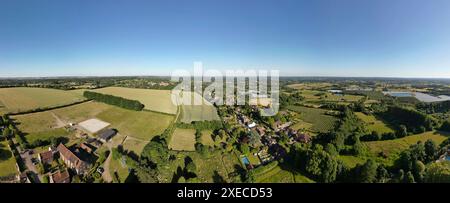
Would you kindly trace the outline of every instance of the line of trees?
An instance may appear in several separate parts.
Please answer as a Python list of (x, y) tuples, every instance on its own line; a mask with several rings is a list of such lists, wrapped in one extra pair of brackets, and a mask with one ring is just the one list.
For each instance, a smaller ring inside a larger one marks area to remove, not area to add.
[(131, 100), (116, 96), (98, 93), (97, 92), (85, 91), (84, 93), (84, 97), (93, 100), (116, 106), (123, 108), (132, 110), (139, 111), (143, 110), (144, 106), (143, 104), (136, 100)]

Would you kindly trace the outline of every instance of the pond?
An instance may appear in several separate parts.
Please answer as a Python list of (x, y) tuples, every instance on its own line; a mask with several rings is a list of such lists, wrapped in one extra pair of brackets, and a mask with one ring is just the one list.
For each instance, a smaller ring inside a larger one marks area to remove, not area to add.
[(434, 96), (427, 94), (419, 92), (382, 92), (385, 94), (395, 97), (414, 97), (418, 99), (419, 101), (424, 102), (434, 102), (445, 101), (450, 100), (450, 96), (442, 95), (438, 96)]

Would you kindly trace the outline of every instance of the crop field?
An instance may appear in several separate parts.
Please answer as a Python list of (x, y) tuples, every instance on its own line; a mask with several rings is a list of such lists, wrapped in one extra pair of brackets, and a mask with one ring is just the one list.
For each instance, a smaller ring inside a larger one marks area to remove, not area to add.
[(36, 109), (41, 108), (47, 108), (61, 106), (66, 105), (85, 100), (81, 92), (77, 91), (68, 91), (52, 89), (42, 88), (34, 88), (18, 87), (16, 88), (0, 88), (0, 113), (15, 113), (27, 111)]
[[(204, 121), (219, 120), (219, 117), (217, 113), (217, 109), (207, 101), (200, 96), (198, 97), (194, 96), (194, 94), (198, 95), (198, 93), (194, 93), (184, 92), (180, 100), (181, 101), (183, 101), (181, 118), (181, 122), (187, 123), (191, 123), (193, 121)], [(184, 102), (189, 96), (192, 98), (190, 103), (188, 102)], [(203, 103), (200, 105), (185, 105), (188, 104), (197, 104), (193, 102)], [(198, 99), (197, 100), (201, 99), (201, 101), (194, 101), (194, 99)]]
[(164, 90), (142, 89), (131, 88), (115, 87), (105, 87), (107, 88), (96, 89), (95, 92), (112, 95), (134, 100), (138, 100), (140, 102), (145, 105), (144, 109), (159, 112), (171, 114), (176, 114), (177, 110), (177, 106), (172, 102), (171, 97), (171, 90)]
[(174, 132), (169, 143), (169, 149), (177, 151), (195, 151), (195, 145), (196, 141), (195, 136), (195, 130), (193, 129), (186, 129), (176, 128)]
[(16, 161), (13, 154), (10, 149), (7, 141), (3, 141), (1, 142), (0, 143), (0, 177), (8, 177), (16, 175), (18, 172), (16, 166)]
[(89, 102), (81, 104), (75, 105), (68, 107), (42, 112), (16, 116), (12, 117), (19, 123), (18, 129), (27, 134), (27, 140), (32, 139), (36, 139), (54, 134), (55, 136), (60, 134), (61, 128), (69, 123), (76, 123), (93, 118), (97, 118), (106, 122), (111, 123), (111, 127), (117, 129), (122, 134), (145, 140), (149, 140), (155, 136), (161, 134), (169, 125), (173, 119), (173, 116), (153, 112), (143, 111), (136, 111), (128, 110), (106, 104), (94, 102)]
[(300, 113), (299, 118), (304, 121), (313, 125), (311, 129), (317, 132), (327, 132), (333, 129), (335, 123), (337, 119), (335, 117), (328, 115), (326, 115), (327, 110), (321, 109), (304, 107), (300, 106), (289, 106), (288, 109), (296, 112)]
[(370, 132), (375, 131), (381, 134), (390, 132), (394, 132), (394, 130), (389, 127), (382, 121), (378, 119), (375, 116), (371, 115), (366, 115), (366, 114), (359, 112), (355, 112), (356, 116), (364, 122), (366, 123), (366, 127)]
[(424, 142), (430, 139), (434, 141), (438, 144), (442, 143), (450, 135), (435, 131), (430, 132), (426, 132), (421, 134), (413, 135), (398, 139), (381, 141), (375, 141), (365, 142), (366, 145), (371, 153), (376, 156), (381, 152), (387, 155), (390, 160), (392, 160), (402, 151), (409, 148), (409, 146), (415, 144), (419, 141)]

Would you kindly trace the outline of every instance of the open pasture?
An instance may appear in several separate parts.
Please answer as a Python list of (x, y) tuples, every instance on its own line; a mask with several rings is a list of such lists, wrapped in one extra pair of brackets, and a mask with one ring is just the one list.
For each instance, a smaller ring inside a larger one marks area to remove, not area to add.
[(381, 134), (385, 133), (394, 132), (394, 130), (389, 127), (382, 121), (376, 118), (375, 116), (371, 115), (367, 115), (363, 113), (359, 112), (357, 112), (354, 114), (366, 124), (366, 127), (370, 132), (375, 131)]
[(85, 99), (79, 91), (67, 91), (54, 89), (40, 88), (36, 88), (18, 87), (16, 88), (0, 88), (0, 113), (16, 113), (28, 111), (40, 108), (48, 108), (61, 106), (70, 104), (78, 102), (85, 100)]
[(112, 95), (122, 97), (127, 99), (136, 100), (145, 105), (144, 109), (147, 110), (165, 113), (170, 114), (176, 114), (177, 110), (177, 106), (172, 102), (171, 97), (171, 91), (169, 90), (140, 89), (135, 88), (113, 87), (107, 87), (103, 88), (94, 90), (94, 91), (99, 93)]
[[(205, 121), (218, 120), (220, 119), (217, 113), (217, 109), (210, 103), (197, 93), (189, 92), (182, 92), (179, 97), (179, 101), (184, 103), (181, 107), (182, 112), (181, 113), (181, 122), (187, 123), (191, 123), (193, 121)], [(195, 105), (199, 103), (201, 105)]]
[(312, 124), (312, 130), (318, 132), (327, 132), (333, 129), (335, 123), (337, 119), (335, 117), (328, 115), (326, 115), (327, 111), (327, 110), (322, 109), (312, 108), (300, 106), (289, 106), (288, 109), (296, 112), (299, 113), (298, 118), (308, 123)]
[(177, 151), (195, 151), (195, 145), (196, 141), (195, 136), (195, 130), (193, 129), (185, 129), (177, 128), (172, 135), (169, 144), (169, 149)]
[[(77, 123), (88, 119), (97, 118), (111, 124), (111, 128), (115, 128), (122, 134), (145, 140), (149, 140), (155, 136), (161, 134), (169, 125), (173, 119), (173, 116), (164, 114), (146, 111), (136, 111), (128, 110), (106, 104), (94, 102), (88, 102), (81, 104), (75, 105), (68, 107), (42, 112), (16, 116), (12, 117), (20, 124), (17, 127), (23, 132), (27, 134), (27, 139), (37, 139), (40, 137), (44, 137), (48, 134), (52, 134), (68, 123)], [(59, 123), (62, 123), (62, 127)]]

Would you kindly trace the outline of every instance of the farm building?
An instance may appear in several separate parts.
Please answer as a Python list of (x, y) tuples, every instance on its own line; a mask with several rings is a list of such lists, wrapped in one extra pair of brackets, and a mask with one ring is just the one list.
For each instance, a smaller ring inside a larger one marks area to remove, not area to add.
[(50, 183), (70, 183), (70, 176), (67, 170), (62, 171), (64, 172), (58, 171), (50, 176)]
[(109, 141), (109, 140), (117, 134), (117, 131), (113, 129), (109, 129), (101, 133), (98, 137), (100, 140), (100, 141), (105, 142)]
[(61, 159), (62, 159), (67, 166), (67, 167), (71, 168), (75, 170), (77, 174), (83, 174), (87, 172), (89, 168), (89, 164), (86, 162), (82, 160), (71, 151), (62, 144), (60, 144), (57, 148), (60, 154)]
[(89, 119), (78, 124), (82, 129), (82, 130), (91, 135), (99, 134), (100, 133), (108, 127), (110, 126), (110, 123), (105, 122), (97, 119)]
[(51, 151), (45, 151), (47, 152), (40, 153), (38, 154), (38, 158), (41, 163), (46, 164), (51, 164), (53, 161), (53, 152)]

